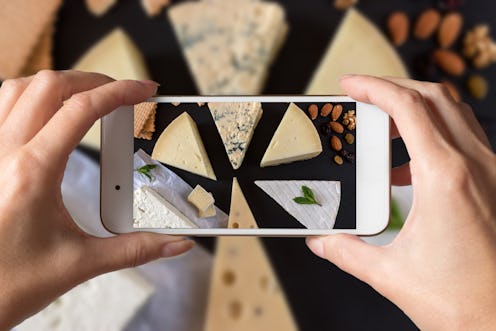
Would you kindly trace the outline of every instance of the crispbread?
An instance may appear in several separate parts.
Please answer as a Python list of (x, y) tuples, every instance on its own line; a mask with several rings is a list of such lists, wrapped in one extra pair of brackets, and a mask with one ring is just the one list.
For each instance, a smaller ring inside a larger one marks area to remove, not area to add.
[(144, 102), (134, 106), (134, 137), (138, 138), (151, 139), (151, 135), (155, 129), (154, 123), (157, 104), (153, 102)]
[(141, 0), (141, 2), (142, 6), (149, 17), (152, 17), (158, 15), (162, 9), (170, 4), (170, 0)]
[(38, 42), (34, 48), (23, 69), (22, 74), (26, 76), (34, 74), (39, 71), (43, 69), (52, 69), (53, 63), (52, 51), (53, 45), (53, 41), (54, 25), (51, 21), (43, 32)]
[(98, 16), (102, 16), (118, 1), (116, 0), (86, 0), (86, 5), (88, 9), (93, 15)]
[(26, 63), (41, 35), (53, 18), (57, 10), (61, 3), (61, 0), (17, 0), (15, 1), (2, 1), (2, 7), (0, 14), (0, 46), (4, 51), (0, 52), (0, 79), (4, 79), (17, 77), (22, 71)]
[(154, 110), (150, 115), (145, 123), (145, 124), (142, 130), (138, 136), (138, 138), (149, 140), (153, 139), (152, 138), (153, 133), (155, 130), (155, 122), (156, 110)]

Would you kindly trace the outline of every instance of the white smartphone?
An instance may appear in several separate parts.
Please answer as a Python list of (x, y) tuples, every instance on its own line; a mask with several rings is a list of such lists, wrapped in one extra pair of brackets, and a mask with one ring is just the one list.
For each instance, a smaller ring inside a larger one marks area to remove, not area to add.
[(132, 106), (121, 107), (102, 119), (101, 178), (101, 219), (105, 228), (116, 234), (143, 231), (192, 236), (244, 235), (265, 236), (304, 236), (346, 233), (361, 235), (374, 235), (383, 231), (388, 225), (390, 214), (390, 120), (386, 114), (373, 105), (357, 102), (349, 97), (337, 96), (163, 96), (149, 99), (150, 104), (141, 104), (141, 110)]

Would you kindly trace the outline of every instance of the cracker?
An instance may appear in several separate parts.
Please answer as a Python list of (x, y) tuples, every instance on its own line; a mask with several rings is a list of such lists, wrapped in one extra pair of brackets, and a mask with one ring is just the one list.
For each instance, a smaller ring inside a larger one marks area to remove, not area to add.
[(117, 0), (86, 0), (86, 5), (88, 9), (93, 15), (98, 17), (102, 16), (112, 7), (116, 4)]
[[(150, 137), (152, 132), (154, 132), (155, 128), (154, 126), (157, 103), (151, 102), (144, 102), (134, 106), (134, 137), (141, 138), (145, 133), (149, 133)], [(148, 137), (148, 134), (145, 135)]]
[(21, 73), (41, 35), (55, 15), (57, 10), (61, 4), (61, 0), (18, 0), (14, 1), (2, 1), (0, 13), (0, 46), (3, 51), (0, 52), (0, 79), (15, 78)]
[(46, 29), (45, 29), (27, 61), (22, 72), (23, 75), (26, 76), (34, 74), (39, 71), (45, 69), (52, 69), (53, 65), (52, 48), (53, 50), (53, 42), (54, 24), (50, 23)]
[(141, 0), (141, 2), (142, 6), (149, 17), (152, 17), (158, 15), (164, 7), (168, 6), (170, 4), (170, 0)]

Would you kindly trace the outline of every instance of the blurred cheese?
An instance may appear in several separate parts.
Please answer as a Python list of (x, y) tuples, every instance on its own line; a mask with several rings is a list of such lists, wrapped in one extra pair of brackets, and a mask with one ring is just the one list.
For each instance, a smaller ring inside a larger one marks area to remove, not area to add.
[(91, 331), (99, 330), (112, 331), (122, 331), (131, 319), (148, 300), (154, 291), (154, 287), (134, 270), (128, 269), (102, 275), (85, 282), (79, 285), (63, 295), (40, 312), (26, 320), (15, 328), (16, 331), (64, 331), (68, 330)]
[[(79, 60), (72, 69), (83, 71), (94, 72), (105, 74), (115, 79), (149, 79), (149, 77), (143, 56), (137, 47), (125, 32), (120, 28), (116, 28), (91, 47)], [(97, 121), (85, 136), (81, 142), (82, 144), (96, 149), (100, 149), (100, 121)]]
[(344, 18), (333, 40), (320, 63), (307, 89), (306, 94), (315, 95), (323, 95), (332, 94), (334, 95), (345, 94), (339, 85), (339, 78), (345, 74), (366, 74), (380, 76), (387, 76), (408, 77), (408, 73), (398, 54), (377, 27), (359, 12), (352, 8), (348, 12)]
[(188, 113), (184, 112), (170, 123), (160, 136), (155, 145), (152, 154), (152, 158), (161, 162), (190, 172), (216, 181), (216, 177), (205, 149), (196, 124)]
[[(256, 237), (218, 237), (217, 242), (213, 274), (211, 282), (205, 327), (205, 331), (272, 331), (276, 330), (293, 331), (298, 330), (290, 309), (260, 240)], [(235, 177), (233, 183), (233, 190), (228, 227), (232, 228), (235, 222), (241, 227), (253, 228), (257, 226)]]
[(314, 125), (308, 116), (295, 104), (291, 103), (279, 125), (261, 161), (261, 167), (273, 166), (286, 163), (313, 158), (322, 152), (322, 144), (318, 133)]

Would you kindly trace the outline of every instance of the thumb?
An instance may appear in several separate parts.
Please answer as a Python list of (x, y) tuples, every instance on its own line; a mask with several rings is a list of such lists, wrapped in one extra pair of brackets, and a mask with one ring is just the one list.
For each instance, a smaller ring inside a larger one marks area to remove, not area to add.
[(125, 268), (134, 267), (161, 258), (173, 257), (182, 254), (190, 249), (195, 245), (194, 241), (178, 236), (171, 236), (153, 233), (140, 232), (142, 233), (134, 233), (124, 234), (108, 238), (91, 238), (87, 246), (90, 256), (94, 258), (91, 263), (93, 271), (99, 274)]
[(356, 236), (347, 234), (336, 234), (323, 237), (309, 237), (306, 242), (308, 247), (314, 254), (331, 262), (344, 271), (350, 274), (374, 287), (377, 285), (376, 280), (381, 278), (380, 271), (382, 267), (383, 261), (385, 261), (383, 248), (365, 243), (363, 240)]

